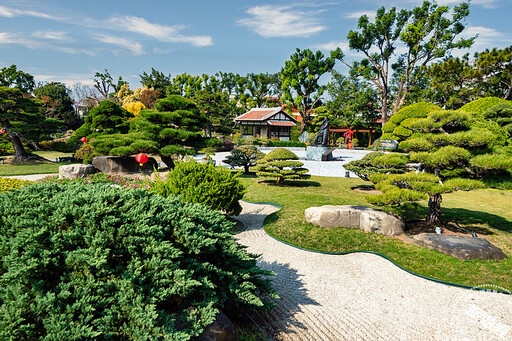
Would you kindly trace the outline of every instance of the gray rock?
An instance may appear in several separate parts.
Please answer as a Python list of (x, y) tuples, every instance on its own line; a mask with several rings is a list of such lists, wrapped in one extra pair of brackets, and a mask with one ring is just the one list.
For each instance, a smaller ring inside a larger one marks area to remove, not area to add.
[(155, 159), (151, 157), (149, 159), (143, 166), (140, 166), (138, 162), (136, 162), (134, 157), (122, 156), (99, 156), (93, 158), (92, 165), (96, 168), (105, 173), (130, 173), (143, 171), (144, 172), (152, 172), (154, 168), (158, 168), (158, 165)]
[(367, 232), (371, 232), (386, 235), (398, 235), (403, 233), (404, 223), (401, 218), (384, 211), (379, 210), (363, 206), (349, 205), (342, 205), (338, 206), (328, 205), (320, 207), (311, 207), (305, 210), (305, 215), (306, 221), (320, 227), (338, 227), (359, 228)]
[(474, 259), (487, 260), (491, 259), (500, 260), (506, 258), (506, 256), (501, 249), (484, 239), (467, 236), (446, 235), (431, 233), (424, 233), (414, 236), (414, 244), (418, 246), (425, 247), (435, 250), (439, 252), (453, 256), (461, 260), (467, 260)]
[(206, 328), (197, 338), (196, 340), (201, 341), (235, 341), (238, 339), (236, 329), (234, 325), (228, 317), (221, 311), (216, 315), (216, 318), (214, 322), (208, 326)]
[(71, 165), (64, 165), (59, 167), (59, 179), (74, 179), (84, 177), (89, 174), (93, 174), (99, 171), (94, 166), (87, 164), (73, 164)]
[[(331, 148), (330, 147), (320, 146), (311, 146), (311, 145), (307, 147), (306, 154), (306, 159), (309, 160), (324, 161), (333, 160)], [(327, 155), (324, 157), (323, 156), (324, 153), (328, 152), (331, 151), (330, 156), (330, 157)]]
[(390, 213), (383, 211), (369, 208), (361, 211), (360, 220), (360, 228), (367, 232), (371, 232), (380, 234), (384, 235), (393, 236), (402, 234), (404, 231), (405, 224), (403, 220), (399, 217)]

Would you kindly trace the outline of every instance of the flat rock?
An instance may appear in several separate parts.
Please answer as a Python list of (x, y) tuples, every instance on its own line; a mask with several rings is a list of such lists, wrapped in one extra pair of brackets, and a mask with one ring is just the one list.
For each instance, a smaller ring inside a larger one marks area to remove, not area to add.
[(495, 246), (485, 239), (466, 236), (447, 235), (431, 233), (422, 233), (414, 236), (414, 244), (418, 246), (425, 247), (435, 250), (439, 252), (453, 256), (461, 260), (468, 260), (472, 259), (487, 260), (491, 259), (500, 260), (506, 258), (506, 256), (501, 249)]
[(94, 167), (105, 173), (131, 173), (143, 171), (144, 172), (152, 172), (154, 168), (158, 168), (158, 163), (154, 158), (150, 157), (146, 163), (141, 166), (138, 162), (136, 162), (134, 157), (124, 156), (98, 156), (93, 158), (92, 163)]
[(95, 167), (89, 164), (73, 164), (71, 165), (64, 165), (59, 167), (59, 179), (74, 179), (84, 177), (90, 174), (93, 174), (99, 171)]
[(205, 330), (197, 337), (196, 341), (234, 341), (238, 340), (236, 329), (234, 325), (228, 317), (221, 311), (216, 315), (216, 318), (214, 322), (205, 328)]
[(404, 223), (401, 218), (387, 212), (363, 206), (351, 205), (341, 205), (337, 206), (331, 205), (327, 205), (319, 207), (311, 207), (305, 210), (305, 217), (307, 222), (317, 226), (326, 228), (335, 227), (359, 228), (367, 232), (371, 232), (386, 235), (398, 235), (403, 233)]

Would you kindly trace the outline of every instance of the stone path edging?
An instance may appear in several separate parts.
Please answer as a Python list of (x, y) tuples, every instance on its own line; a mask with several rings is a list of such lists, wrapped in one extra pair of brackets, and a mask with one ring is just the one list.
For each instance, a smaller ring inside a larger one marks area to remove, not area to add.
[(345, 340), (406, 339), (441, 340), (453, 339), (498, 340), (512, 338), (512, 296), (502, 294), (463, 289), (432, 282), (403, 271), (388, 260), (369, 253), (356, 253), (341, 255), (333, 255), (307, 251), (281, 242), (268, 235), (263, 229), (263, 223), (266, 216), (277, 211), (277, 207), (266, 204), (243, 202), (241, 215), (237, 217), (247, 228), (234, 237), (252, 253), (261, 254), (257, 264), (275, 272), (274, 285), (281, 297), (273, 311), (252, 316), (268, 335), (275, 340)]

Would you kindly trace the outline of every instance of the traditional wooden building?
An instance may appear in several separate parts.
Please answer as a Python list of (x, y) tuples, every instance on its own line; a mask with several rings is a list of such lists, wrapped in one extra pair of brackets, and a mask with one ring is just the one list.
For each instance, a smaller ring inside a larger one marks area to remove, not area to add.
[(276, 137), (283, 141), (290, 141), (290, 131), (292, 127), (296, 126), (296, 119), (284, 111), (282, 107), (275, 107), (273, 108), (255, 108), (235, 118), (235, 122), (240, 125), (241, 129), (242, 138), (247, 138), (251, 136), (271, 139)]

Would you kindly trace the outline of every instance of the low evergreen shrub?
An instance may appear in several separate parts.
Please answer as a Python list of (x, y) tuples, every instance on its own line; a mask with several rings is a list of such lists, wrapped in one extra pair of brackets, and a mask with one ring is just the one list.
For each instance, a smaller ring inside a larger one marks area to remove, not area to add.
[(239, 201), (243, 196), (245, 192), (245, 188), (239, 180), (237, 174), (221, 167), (216, 167), (210, 164), (199, 163), (195, 161), (178, 162), (174, 169), (169, 172), (166, 180), (163, 180), (157, 175), (154, 182), (148, 181), (151, 191), (155, 192), (165, 197), (172, 195), (180, 195), (183, 201), (202, 204), (214, 210), (222, 211), (229, 215), (236, 215), (240, 213), (241, 209)]
[(252, 170), (256, 171), (258, 176), (271, 177), (276, 178), (276, 185), (283, 185), (285, 180), (297, 180), (310, 178), (310, 174), (307, 174), (309, 170), (303, 167), (303, 163), (298, 160), (298, 156), (289, 150), (282, 148), (278, 148), (273, 150), (264, 157), (256, 162), (257, 164)]
[(269, 147), (306, 147), (306, 144), (302, 142), (296, 141), (283, 141), (279, 140), (275, 141), (276, 140), (270, 140), (267, 145)]
[(496, 105), (502, 103), (509, 104), (509, 101), (496, 97), (484, 97), (468, 103), (460, 108), (459, 110), (471, 113), (478, 115), (483, 115), (485, 111), (486, 111)]
[(248, 307), (266, 308), (272, 304), (269, 296), (275, 296), (267, 276), (271, 273), (256, 267), (256, 256), (247, 254), (234, 240), (228, 231), (233, 226), (222, 215), (203, 206), (184, 202), (172, 195), (167, 198), (142, 190), (128, 190), (105, 185), (57, 184), (34, 184), (15, 191), (0, 194), (0, 308), (0, 340), (188, 340), (198, 335), (212, 322), (219, 309), (244, 309)]

